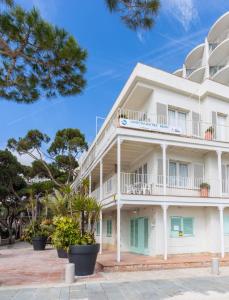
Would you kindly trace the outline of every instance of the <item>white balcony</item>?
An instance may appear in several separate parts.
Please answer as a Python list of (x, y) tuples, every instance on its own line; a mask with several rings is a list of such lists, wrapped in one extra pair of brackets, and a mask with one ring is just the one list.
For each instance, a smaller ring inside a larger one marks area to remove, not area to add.
[(140, 111), (134, 111), (126, 109), (120, 109), (119, 114), (119, 126), (123, 128), (127, 128), (139, 130), (151, 131), (164, 133), (176, 135), (193, 138), (199, 138), (199, 139), (229, 142), (229, 137), (227, 133), (229, 128), (225, 125), (214, 125), (208, 122), (199, 121), (193, 120), (189, 118), (187, 113), (184, 119), (170, 122), (168, 116), (162, 116)]
[[(186, 177), (170, 176), (166, 176), (166, 195), (171, 196), (201, 197), (219, 197), (219, 182), (213, 179), (209, 179), (208, 182), (210, 189), (206, 191), (206, 190), (201, 188), (201, 185), (207, 181), (203, 178)], [(121, 173), (121, 193), (125, 194), (134, 195), (164, 195), (163, 184), (163, 176), (161, 175), (155, 176), (151, 174)], [(229, 194), (229, 182), (225, 182), (223, 188), (224, 186), (224, 195), (227, 190)]]

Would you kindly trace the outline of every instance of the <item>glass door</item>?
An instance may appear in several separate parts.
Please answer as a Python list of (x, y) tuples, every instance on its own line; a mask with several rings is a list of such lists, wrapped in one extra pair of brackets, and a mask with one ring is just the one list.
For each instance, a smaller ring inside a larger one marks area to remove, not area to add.
[(225, 141), (226, 136), (226, 132), (225, 128), (226, 130), (225, 124), (226, 126), (226, 117), (222, 115), (218, 115), (217, 118), (217, 131), (216, 136), (217, 134), (217, 140)]
[(148, 218), (141, 217), (137, 217), (130, 220), (130, 250), (133, 252), (141, 254), (147, 254), (148, 250)]

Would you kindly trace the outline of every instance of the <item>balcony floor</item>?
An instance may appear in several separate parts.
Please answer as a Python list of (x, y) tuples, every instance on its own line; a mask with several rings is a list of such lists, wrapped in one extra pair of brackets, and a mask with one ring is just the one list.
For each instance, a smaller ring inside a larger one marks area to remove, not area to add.
[[(212, 258), (215, 257), (219, 257), (219, 254), (204, 253), (192, 254), (169, 255), (167, 260), (165, 260), (161, 257), (155, 257), (138, 254), (127, 252), (121, 252), (121, 262), (118, 263), (116, 260), (116, 251), (104, 251), (103, 254), (98, 256), (97, 262), (98, 270), (105, 272), (139, 271), (154, 270), (170, 269), (191, 268), (210, 267)], [(222, 259), (220, 259), (220, 266), (229, 266), (229, 253)]]

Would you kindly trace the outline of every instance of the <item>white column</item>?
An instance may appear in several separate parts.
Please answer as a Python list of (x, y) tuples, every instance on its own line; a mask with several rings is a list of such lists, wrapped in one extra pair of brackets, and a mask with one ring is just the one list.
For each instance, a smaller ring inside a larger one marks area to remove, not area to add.
[(168, 252), (168, 242), (167, 225), (167, 212), (168, 206), (166, 205), (162, 205), (163, 215), (163, 227), (164, 231), (163, 229), (164, 235), (164, 260), (167, 260)]
[(220, 206), (217, 208), (219, 209), (220, 223), (220, 234), (221, 250), (221, 257), (224, 258), (224, 252), (225, 254), (224, 245), (224, 226), (223, 213), (224, 207)]
[(103, 162), (101, 158), (100, 163), (100, 202), (102, 202), (103, 198)]
[(100, 252), (98, 253), (102, 254), (102, 242), (103, 228), (102, 213), (102, 209), (100, 212), (100, 238), (99, 236), (100, 244)]
[(219, 187), (219, 197), (222, 197), (222, 153), (221, 151), (217, 151), (218, 165), (218, 177), (219, 183), (218, 181)]
[(167, 175), (166, 168), (167, 170), (166, 165), (166, 153), (167, 145), (165, 144), (163, 144), (161, 145), (162, 149), (163, 165), (163, 194), (166, 195), (166, 181)]
[(121, 181), (121, 146), (120, 139), (118, 136), (117, 143), (117, 262), (120, 262), (121, 258), (120, 249), (121, 242), (120, 241), (121, 237), (120, 228), (120, 197), (121, 191), (120, 193), (121, 183), (120, 185)]
[(91, 194), (92, 190), (91, 192), (92, 187), (91, 176), (91, 172), (89, 175), (89, 196), (91, 196)]

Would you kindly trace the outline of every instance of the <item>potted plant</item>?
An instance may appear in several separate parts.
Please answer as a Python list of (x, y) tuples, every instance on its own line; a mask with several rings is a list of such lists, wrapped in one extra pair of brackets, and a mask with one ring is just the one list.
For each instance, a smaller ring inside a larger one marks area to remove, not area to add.
[(212, 126), (208, 128), (205, 132), (205, 140), (212, 140), (213, 138), (214, 133), (214, 129)]
[(209, 184), (204, 182), (205, 183), (200, 184), (200, 193), (201, 197), (208, 197), (209, 193), (210, 186)]
[(75, 239), (75, 242), (70, 244), (68, 253), (69, 261), (70, 262), (75, 264), (75, 275), (81, 276), (90, 275), (94, 273), (95, 264), (96, 264), (97, 255), (99, 251), (100, 245), (96, 243), (94, 233), (95, 229), (95, 225), (99, 218), (99, 213), (101, 208), (100, 204), (95, 200), (97, 199), (92, 198), (87, 195), (87, 189), (84, 188), (81, 192), (77, 193), (72, 197), (72, 201), (71, 206), (72, 207), (71, 214), (79, 223), (79, 235), (78, 239)]
[(53, 223), (55, 227), (54, 231), (51, 237), (52, 242), (53, 246), (57, 249), (57, 253), (59, 258), (67, 258), (68, 256), (68, 249), (71, 244), (78, 242), (78, 240), (80, 236), (79, 228), (79, 224), (72, 218), (68, 216), (57, 216), (53, 218)]
[(32, 244), (35, 251), (44, 250), (45, 250), (45, 248), (47, 240), (51, 233), (52, 229), (52, 225), (46, 220), (45, 220), (41, 222), (37, 221), (32, 221), (26, 228), (23, 235), (23, 240), (27, 241)]

